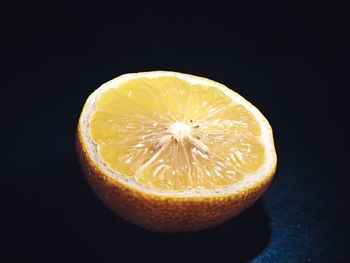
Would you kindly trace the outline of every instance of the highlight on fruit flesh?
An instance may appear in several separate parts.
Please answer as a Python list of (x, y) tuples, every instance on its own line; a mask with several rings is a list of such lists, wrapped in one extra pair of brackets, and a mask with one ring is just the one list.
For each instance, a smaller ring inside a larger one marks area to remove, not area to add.
[(208, 228), (224, 222), (233, 217), (249, 206), (262, 195), (269, 185), (275, 172), (277, 160), (271, 127), (266, 119), (255, 107), (242, 97), (222, 84), (203, 78), (181, 73), (162, 71), (125, 74), (104, 84), (90, 95), (85, 104), (80, 117), (77, 129), (77, 150), (80, 162), (89, 184), (104, 204), (119, 216), (130, 222), (150, 230), (165, 232), (190, 231)]
[(152, 79), (144, 78), (131, 80), (115, 89), (107, 90), (96, 102), (96, 111), (91, 119), (90, 131), (93, 141), (99, 146), (99, 153), (104, 162), (112, 169), (121, 173), (126, 176), (134, 177), (137, 182), (151, 188), (164, 190), (212, 189), (235, 183), (258, 169), (264, 162), (264, 148), (259, 140), (260, 132), (259, 124), (253, 115), (222, 92), (209, 86), (199, 85), (192, 85), (175, 77), (160, 77)]

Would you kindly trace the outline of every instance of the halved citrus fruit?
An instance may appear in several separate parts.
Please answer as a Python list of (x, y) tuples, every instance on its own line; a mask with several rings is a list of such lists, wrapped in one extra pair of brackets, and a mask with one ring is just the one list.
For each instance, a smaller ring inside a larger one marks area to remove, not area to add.
[(142, 73), (126, 74), (107, 82), (90, 95), (85, 104), (80, 117), (77, 130), (77, 148), (81, 164), (90, 185), (105, 205), (121, 217), (130, 222), (151, 230), (169, 232), (198, 230), (214, 226), (233, 217), (257, 200), (267, 188), (274, 174), (277, 160), (273, 140), (272, 130), (268, 122), (256, 108), (241, 96), (221, 84), (205, 78), (175, 72), (156, 71)]

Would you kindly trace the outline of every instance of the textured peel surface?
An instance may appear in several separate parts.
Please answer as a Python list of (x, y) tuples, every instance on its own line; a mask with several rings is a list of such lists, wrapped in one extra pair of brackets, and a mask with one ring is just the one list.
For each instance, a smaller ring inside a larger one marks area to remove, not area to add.
[(258, 170), (263, 164), (265, 160), (265, 149), (260, 137), (261, 133), (259, 123), (251, 113), (243, 106), (234, 102), (231, 98), (218, 89), (210, 86), (200, 85), (195, 85), (174, 76), (163, 76), (159, 77), (131, 79), (114, 88), (109, 89), (98, 98), (95, 105), (96, 110), (90, 121), (90, 134), (93, 141), (97, 146), (100, 158), (113, 170), (125, 176), (133, 177), (137, 182), (152, 189), (165, 190), (211, 189), (234, 184)]

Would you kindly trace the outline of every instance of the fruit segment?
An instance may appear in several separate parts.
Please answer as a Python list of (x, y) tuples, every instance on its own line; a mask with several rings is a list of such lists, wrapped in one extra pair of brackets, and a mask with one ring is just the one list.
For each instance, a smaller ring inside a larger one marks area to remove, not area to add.
[(165, 190), (212, 189), (233, 184), (261, 167), (265, 158), (263, 145), (260, 141), (261, 132), (259, 124), (253, 115), (241, 105), (233, 102), (231, 98), (218, 89), (213, 87), (201, 85), (194, 85), (176, 77), (168, 77), (145, 78), (130, 80), (113, 89), (108, 90), (100, 96), (95, 105), (96, 110), (90, 121), (90, 131), (92, 139), (98, 147), (100, 157), (111, 169), (124, 175), (134, 177), (137, 182), (154, 189)]

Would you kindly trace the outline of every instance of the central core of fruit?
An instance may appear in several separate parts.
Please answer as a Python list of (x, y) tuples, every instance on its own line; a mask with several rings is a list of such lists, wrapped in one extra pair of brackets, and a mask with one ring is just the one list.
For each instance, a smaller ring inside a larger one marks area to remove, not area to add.
[(188, 124), (184, 122), (174, 122), (168, 129), (168, 130), (172, 135), (174, 139), (178, 142), (182, 141), (183, 140), (191, 135), (192, 127)]
[(264, 161), (264, 147), (260, 140), (261, 133), (259, 123), (255, 118), (244, 106), (234, 102), (231, 97), (225, 94), (218, 88), (201, 84), (192, 84), (176, 77), (166, 77), (146, 78), (129, 80), (114, 88), (109, 89), (100, 96), (95, 104), (96, 110), (90, 121), (90, 131), (92, 139), (97, 146), (99, 156), (111, 169), (124, 176), (132, 177), (138, 183), (154, 189), (165, 190), (212, 189), (234, 184), (246, 176), (260, 168)]

